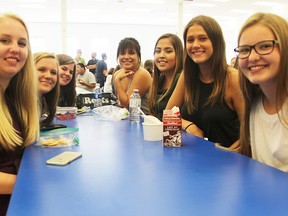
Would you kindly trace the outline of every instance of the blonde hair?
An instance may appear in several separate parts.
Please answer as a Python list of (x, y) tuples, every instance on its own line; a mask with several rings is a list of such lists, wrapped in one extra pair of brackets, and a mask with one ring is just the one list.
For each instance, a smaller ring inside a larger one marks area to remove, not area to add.
[[(5, 91), (1, 86), (0, 89), (0, 146), (2, 149), (11, 150), (18, 146), (26, 146), (33, 143), (38, 137), (39, 133), (39, 111), (37, 103), (37, 97), (38, 93), (37, 88), (37, 76), (31, 51), (29, 44), (27, 46), (28, 50), (28, 54), (26, 62), (23, 67), (11, 80)], [(16, 111), (17, 117), (19, 118), (19, 122), (21, 130), (21, 135), (13, 126), (13, 118), (10, 113), (8, 107), (6, 100), (5, 95), (8, 97)], [(29, 38), (27, 26), (21, 18), (16, 15), (12, 14), (5, 13), (5, 14), (0, 15), (0, 20), (8, 18), (13, 19), (21, 23), (26, 30), (29, 42)]]
[[(248, 18), (241, 28), (238, 38), (238, 44), (243, 33), (248, 28), (254, 25), (259, 24), (265, 26), (271, 30), (275, 36), (276, 40), (280, 43), (278, 45), (280, 53), (279, 77), (277, 81), (277, 86), (276, 99), (277, 111), (283, 104), (287, 100), (288, 94), (288, 64), (287, 60), (288, 56), (287, 52), (288, 48), (288, 25), (287, 21), (283, 18), (275, 14), (269, 13), (256, 13)], [(250, 139), (249, 118), (252, 105), (256, 98), (262, 93), (259, 85), (252, 84), (243, 74), (239, 66), (240, 76), (240, 86), (243, 93), (244, 98), (245, 102), (245, 114), (241, 123), (240, 132), (241, 154), (242, 153), (249, 156), (251, 155), (250, 143)], [(283, 113), (279, 118), (283, 125), (287, 125), (287, 116), (285, 120)]]
[[(55, 85), (53, 89), (50, 91), (46, 93), (39, 98), (39, 102), (41, 103), (42, 102), (42, 98), (44, 98), (46, 103), (47, 103), (47, 107), (49, 111), (49, 116), (44, 120), (40, 122), (41, 127), (42, 126), (46, 126), (51, 124), (53, 120), (56, 113), (56, 110), (59, 98), (60, 91), (59, 76), (59, 65), (58, 61), (56, 57), (57, 56), (52, 53), (44, 52), (37, 52), (39, 53), (34, 53), (34, 56), (35, 66), (40, 60), (45, 59), (52, 59), (55, 61), (57, 68), (57, 80)], [(40, 105), (43, 110), (43, 104)]]

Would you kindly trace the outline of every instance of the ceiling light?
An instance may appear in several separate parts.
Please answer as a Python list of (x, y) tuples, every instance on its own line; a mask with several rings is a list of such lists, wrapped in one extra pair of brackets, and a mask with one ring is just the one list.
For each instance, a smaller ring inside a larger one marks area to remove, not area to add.
[(46, 0), (16, 0), (17, 2), (26, 3), (46, 3)]
[(230, 10), (230, 12), (237, 13), (251, 13), (254, 11), (248, 10), (234, 9), (232, 10)]
[(42, 4), (24, 4), (26, 5), (22, 4), (19, 4), (18, 7), (22, 8), (35, 9), (46, 8), (46, 6)]
[(212, 0), (210, 1), (219, 2), (229, 2), (231, 0)]
[(72, 10), (75, 12), (91, 12), (91, 13), (95, 12), (99, 12), (101, 10), (97, 9), (93, 9), (95, 8), (91, 9), (86, 8), (84, 9), (77, 8)]
[(126, 11), (135, 12), (147, 12), (151, 11), (151, 9), (139, 8), (127, 8)]
[(268, 2), (261, 1), (257, 2), (252, 3), (255, 5), (268, 6), (269, 7), (279, 5), (279, 3), (277, 2)]
[(163, 0), (137, 0), (138, 3), (149, 3), (152, 4), (150, 3), (155, 4), (163, 4), (166, 2)]
[(213, 4), (197, 3), (191, 3), (192, 6), (199, 7), (215, 7), (215, 5)]

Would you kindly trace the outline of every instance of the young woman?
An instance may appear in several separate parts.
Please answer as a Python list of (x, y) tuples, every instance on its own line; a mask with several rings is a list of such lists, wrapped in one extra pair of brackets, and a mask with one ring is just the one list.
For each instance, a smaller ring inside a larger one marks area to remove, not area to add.
[(58, 106), (62, 107), (66, 107), (75, 106), (76, 100), (76, 73), (75, 75), (76, 70), (76, 66), (73, 58), (65, 54), (59, 54), (56, 56), (59, 64), (59, 74), (60, 92), (60, 96), (58, 104)]
[(50, 125), (54, 118), (59, 98), (60, 89), (59, 86), (59, 74), (58, 70), (59, 70), (58, 62), (55, 55), (51, 53), (41, 52), (34, 54), (34, 60), (36, 68), (38, 72), (38, 84), (39, 98), (41, 106), (41, 117), (40, 126), (46, 126)]
[(30, 48), (28, 32), (27, 28), (22, 19), (15, 15), (11, 14), (1, 14), (0, 17), (0, 120), (0, 207), (0, 215), (5, 215), (13, 188), (15, 183), (17, 172), (16, 162), (19, 161), (21, 153), (26, 146), (34, 142), (37, 138), (39, 134), (39, 110), (37, 104), (38, 93), (37, 88), (37, 76)]
[(141, 109), (147, 114), (149, 113), (148, 102), (148, 91), (152, 80), (151, 76), (147, 70), (140, 66), (141, 60), (141, 55), (140, 46), (137, 40), (133, 38), (125, 38), (120, 41), (117, 52), (117, 56), (121, 69), (117, 71), (114, 75), (114, 85), (115, 89), (118, 99), (118, 103), (119, 105), (128, 109), (129, 107), (129, 100), (130, 96), (133, 92), (134, 89), (138, 89), (141, 97)]
[(242, 117), (244, 109), (244, 102), (239, 83), (239, 74), (237, 70), (229, 66), (226, 61), (225, 48), (225, 42), (220, 25), (212, 18), (206, 16), (197, 16), (190, 21), (186, 26), (184, 32), (184, 69), (179, 79), (176, 87), (167, 105), (167, 110), (175, 106), (181, 107), (182, 127), (187, 132), (203, 138), (205, 137), (209, 140), (222, 146), (232, 149), (239, 147), (239, 120)]
[(241, 126), (241, 135), (242, 153), (250, 156), (252, 149), (252, 157), (259, 161), (277, 168), (286, 172), (288, 172), (288, 110), (288, 64), (287, 60), (288, 40), (288, 25), (286, 20), (274, 14), (266, 13), (256, 13), (249, 18), (244, 24), (240, 31), (238, 39), (238, 47), (234, 49), (238, 53), (239, 69), (241, 73), (241, 86), (246, 103), (244, 120)]
[(167, 103), (173, 92), (179, 77), (182, 71), (183, 67), (183, 46), (181, 41), (177, 35), (168, 33), (159, 37), (155, 45), (154, 50), (154, 76), (152, 84), (150, 91), (149, 99), (149, 103), (150, 113), (155, 116), (162, 121), (163, 111), (166, 107)]

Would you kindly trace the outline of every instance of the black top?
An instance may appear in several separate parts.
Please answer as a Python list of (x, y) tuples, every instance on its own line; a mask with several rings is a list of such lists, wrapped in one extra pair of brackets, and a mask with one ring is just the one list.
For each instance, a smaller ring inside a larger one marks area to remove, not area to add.
[[(93, 60), (95, 59), (90, 59), (87, 64), (87, 66), (92, 65), (96, 65), (98, 61), (98, 59)], [(96, 68), (92, 69), (90, 69), (88, 70), (94, 74), (96, 73)]]
[(228, 147), (232, 145), (235, 141), (239, 139), (239, 120), (236, 111), (232, 110), (227, 104), (225, 100), (216, 102), (213, 106), (209, 105), (204, 106), (207, 99), (211, 94), (215, 83), (206, 84), (200, 81), (200, 88), (199, 105), (197, 110), (193, 114), (189, 115), (185, 102), (181, 110), (181, 117), (194, 123), (204, 132), (204, 136), (208, 138), (209, 141), (220, 143), (223, 146)]
[[(2, 172), (12, 174), (17, 174), (17, 169), (15, 163), (16, 159), (20, 159), (23, 152), (23, 148), (19, 146), (18, 146), (13, 150), (5, 150), (1, 148), (0, 149), (0, 172)], [(15, 130), (19, 132), (18, 134), (21, 135), (21, 131), (19, 122), (19, 118), (17, 117), (17, 113), (14, 106), (13, 106), (8, 97), (6, 97), (7, 105), (13, 120), (13, 125), (15, 129)], [(6, 213), (9, 203), (11, 195), (5, 195), (1, 194), (0, 197), (0, 215), (6, 215)]]
[(98, 78), (102, 77), (100, 78), (105, 78), (105, 75), (103, 73), (104, 70), (107, 70), (107, 64), (104, 60), (100, 60), (97, 62), (96, 71), (96, 77)]
[[(164, 88), (159, 89), (157, 93), (156, 100), (155, 108), (156, 112), (156, 117), (160, 120), (162, 121), (163, 114), (163, 110), (165, 110), (167, 104), (175, 88), (177, 83), (180, 76), (180, 73), (177, 73), (171, 85), (170, 89), (168, 93), (161, 101), (157, 102), (159, 99), (160, 98), (166, 93), (167, 89), (162, 89)], [(164, 81), (164, 75), (160, 80), (160, 85), (158, 86), (162, 86)]]

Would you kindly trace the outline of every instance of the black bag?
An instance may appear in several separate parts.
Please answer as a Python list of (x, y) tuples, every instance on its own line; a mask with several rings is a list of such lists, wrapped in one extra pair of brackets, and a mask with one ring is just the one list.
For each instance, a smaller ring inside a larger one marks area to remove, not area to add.
[[(90, 107), (92, 109), (94, 108), (94, 104), (95, 98), (94, 93), (88, 94), (80, 94), (77, 96), (76, 103), (77, 108), (80, 109), (85, 106), (88, 107)], [(117, 103), (116, 100), (115, 96), (111, 93), (102, 93), (102, 106), (109, 105), (113, 105)]]
[(77, 95), (76, 101), (76, 105), (78, 109), (80, 109), (85, 106), (88, 107), (90, 107), (92, 110), (94, 107), (94, 102), (95, 100), (94, 93), (90, 93), (88, 94), (81, 94)]

